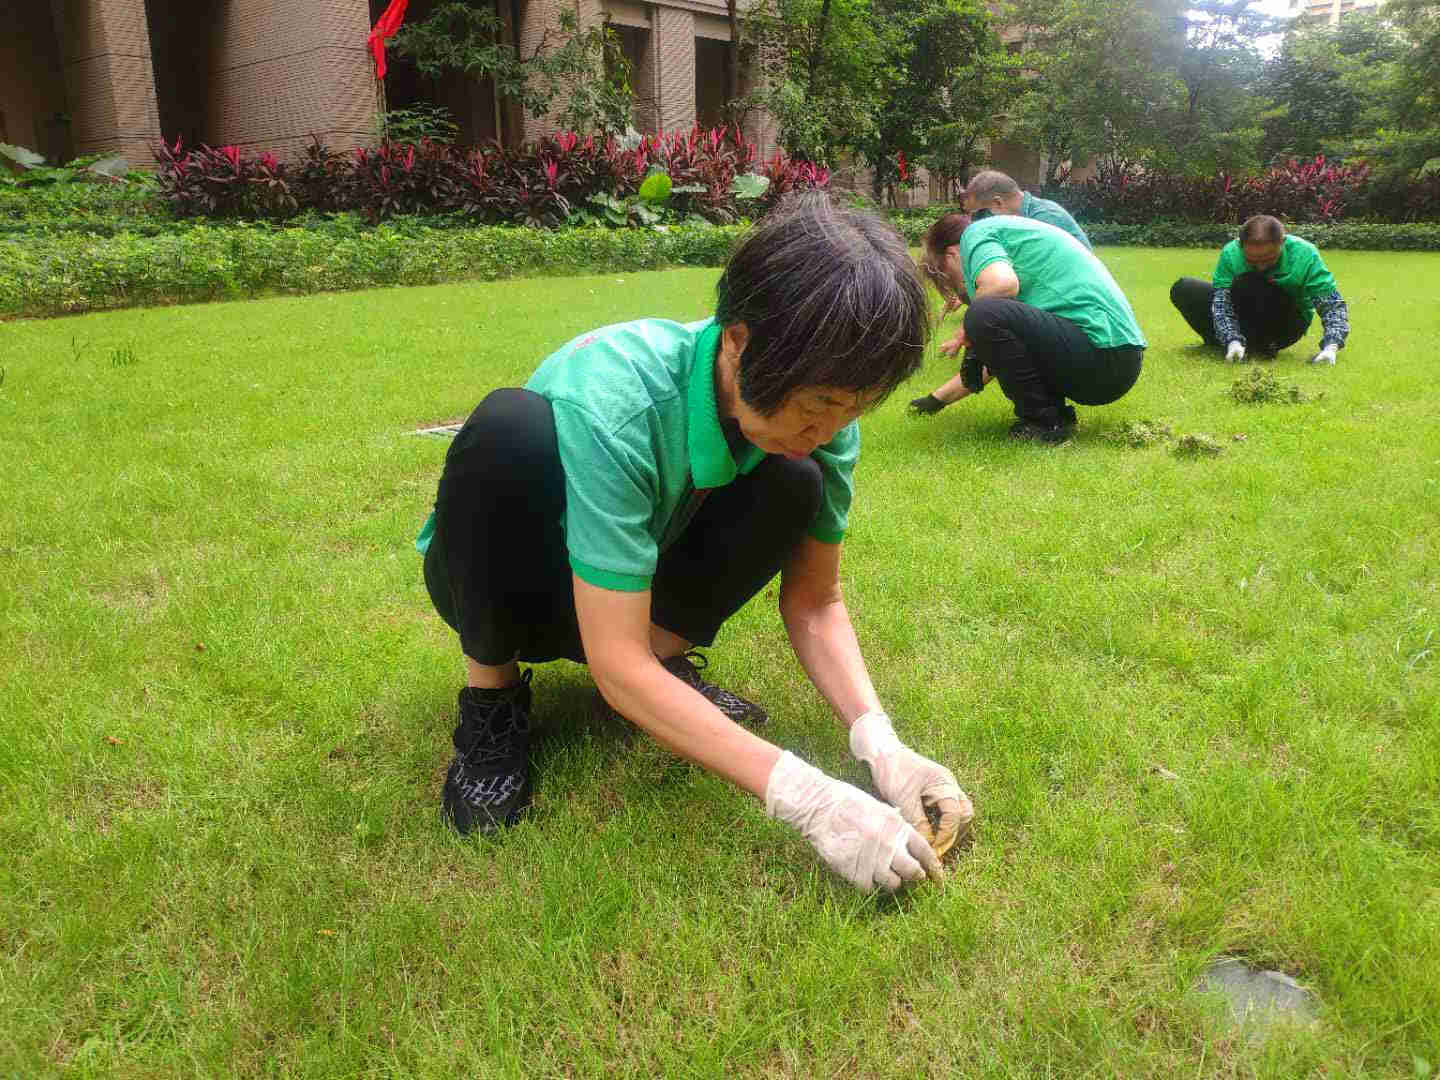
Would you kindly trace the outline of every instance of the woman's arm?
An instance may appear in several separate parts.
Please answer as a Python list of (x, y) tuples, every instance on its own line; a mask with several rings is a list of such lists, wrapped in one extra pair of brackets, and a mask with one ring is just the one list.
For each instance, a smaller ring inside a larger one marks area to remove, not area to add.
[(843, 600), (839, 572), (842, 545), (825, 543), (806, 537), (783, 570), (779, 606), (794, 652), (809, 677), (846, 727), (866, 713), (881, 707), (858, 645), (858, 641)]
[(666, 748), (727, 779), (763, 800), (767, 781), (781, 750), (728, 719), (699, 693), (662, 668), (650, 648), (651, 592), (620, 592), (600, 588), (573, 577), (576, 609), (588, 666), (600, 693), (616, 711), (649, 733)]

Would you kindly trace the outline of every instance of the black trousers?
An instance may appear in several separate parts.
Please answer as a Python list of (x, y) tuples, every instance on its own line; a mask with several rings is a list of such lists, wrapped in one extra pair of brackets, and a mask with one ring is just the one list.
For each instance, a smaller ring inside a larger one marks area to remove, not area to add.
[[(522, 388), (493, 391), (475, 410), (450, 445), (436, 495), (436, 532), (424, 562), (425, 583), (437, 612), (459, 634), (464, 655), (482, 664), (497, 665), (516, 659), (536, 663), (561, 658), (584, 662), (563, 527), (566, 482), (549, 401)], [(771, 454), (753, 471), (724, 487), (694, 496), (700, 505), (679, 538), (661, 554), (651, 588), (652, 622), (696, 645), (711, 645), (721, 625), (774, 577), (810, 527), (820, 508), (822, 481), (819, 466), (808, 458), (796, 462)]]
[[(1267, 279), (1262, 272), (1254, 271), (1236, 276), (1231, 287), (1231, 298), (1240, 332), (1250, 346), (1260, 349), (1278, 350), (1292, 345), (1303, 337), (1308, 324), (1292, 298), (1280, 287)], [(1210, 282), (1195, 277), (1182, 277), (1175, 282), (1170, 293), (1172, 303), (1207, 345), (1223, 347), (1229, 343), (1218, 341), (1214, 329), (1211, 305), (1215, 290)]]
[(1082, 405), (1102, 405), (1120, 399), (1136, 382), (1142, 369), (1143, 349), (1137, 346), (1097, 349), (1079, 326), (1070, 320), (1013, 299), (1003, 298), (981, 298), (970, 304), (964, 319), (965, 333), (977, 358), (991, 373), (1014, 405), (1017, 417), (1052, 427), (1061, 420), (1067, 398)]

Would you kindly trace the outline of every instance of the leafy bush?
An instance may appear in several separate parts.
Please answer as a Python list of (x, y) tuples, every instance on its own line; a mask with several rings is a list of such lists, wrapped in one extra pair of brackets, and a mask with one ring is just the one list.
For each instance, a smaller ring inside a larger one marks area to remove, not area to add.
[(206, 146), (186, 151), (178, 138), (173, 146), (162, 143), (157, 153), (162, 165), (156, 174), (161, 196), (178, 216), (235, 217), (249, 219), (281, 219), (294, 213), (300, 206), (291, 188), (290, 170), (269, 153), (248, 158), (236, 145), (213, 148)]
[(1396, 223), (1440, 219), (1440, 177), (1429, 176), (1414, 180), (1372, 178), (1368, 165), (1338, 165), (1318, 156), (1309, 160), (1292, 160), (1251, 177), (1237, 177), (1223, 172), (1211, 177), (1196, 177), (1130, 168), (1101, 173), (1089, 181), (1059, 186), (1045, 193), (1067, 207), (1081, 222), (1136, 224), (1168, 219), (1197, 223), (1238, 224), (1254, 214), (1268, 213), (1294, 223), (1329, 223), (1360, 217)]
[(278, 228), (265, 224), (194, 225), (148, 238), (129, 233), (107, 238), (56, 236), (0, 237), (0, 315), (40, 316), (151, 304), (241, 298), (274, 293), (299, 293), (560, 273), (629, 271), (677, 265), (722, 266), (740, 230), (736, 227), (703, 226), (616, 230), (602, 228), (543, 230), (509, 227), (438, 228), (410, 223), (367, 226), (354, 217), (332, 222), (314, 221), (303, 227)]
[[(462, 149), (425, 139), (415, 144), (386, 143), (345, 156), (333, 154), (316, 142), (299, 162), (287, 165), (266, 154), (250, 158), (235, 147), (184, 149), (179, 143), (160, 149), (159, 186), (164, 197), (177, 216), (280, 221), (303, 210), (357, 211), (377, 222), (414, 214), (456, 214), (476, 223), (557, 226), (573, 220), (575, 213), (597, 199), (629, 199), (649, 174), (663, 172), (672, 183), (668, 206), (677, 220), (694, 213), (714, 223), (733, 223), (746, 214), (745, 188), (735, 181), (755, 169), (755, 149), (735, 127), (696, 128), (644, 137), (637, 146), (563, 132), (517, 148)], [(760, 204), (763, 210), (788, 191), (827, 186), (826, 170), (778, 157), (765, 166), (772, 193)], [(615, 225), (636, 223), (629, 214), (609, 215), (597, 211), (594, 220)]]

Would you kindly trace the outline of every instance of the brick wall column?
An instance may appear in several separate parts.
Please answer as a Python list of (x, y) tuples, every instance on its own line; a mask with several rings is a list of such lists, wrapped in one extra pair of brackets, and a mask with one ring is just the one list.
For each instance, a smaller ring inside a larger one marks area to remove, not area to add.
[(664, 7), (655, 7), (652, 52), (655, 58), (659, 123), (663, 130), (689, 129), (696, 121), (695, 21), (691, 11)]
[(291, 156), (301, 153), (313, 134), (332, 149), (345, 150), (373, 141), (378, 100), (373, 67), (365, 44), (370, 25), (367, 0), (314, 0), (305, 4), (289, 0), (228, 0), (214, 5), (209, 48), (214, 63), (210, 70), (207, 123), (214, 141)]
[(134, 165), (154, 164), (153, 148), (161, 138), (148, 29), (143, 0), (52, 0), (67, 97), (71, 112), (71, 138), (75, 155), (120, 152)]

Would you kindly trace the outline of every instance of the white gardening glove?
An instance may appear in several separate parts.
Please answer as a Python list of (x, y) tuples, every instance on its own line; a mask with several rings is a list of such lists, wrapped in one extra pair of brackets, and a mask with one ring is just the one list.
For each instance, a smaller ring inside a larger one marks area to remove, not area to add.
[[(877, 709), (862, 716), (850, 728), (850, 745), (853, 756), (869, 766), (874, 786), (884, 799), (899, 809), (904, 819), (927, 839), (938, 856), (942, 855), (968, 830), (973, 817), (973, 807), (950, 770), (908, 748), (899, 740), (887, 715)], [(934, 810), (938, 820), (933, 826), (926, 809)]]
[(1243, 361), (1245, 357), (1246, 349), (1244, 344), (1237, 339), (1231, 341), (1228, 345), (1226, 352), (1225, 357), (1228, 362), (1235, 363)]
[(1317, 364), (1321, 363), (1326, 364), (1335, 365), (1337, 357), (1338, 345), (1332, 342), (1323, 346), (1308, 362), (1312, 364)]
[(824, 862), (859, 889), (868, 893), (878, 887), (891, 891), (899, 889), (905, 881), (944, 880), (940, 861), (924, 838), (902, 820), (899, 812), (855, 787), (831, 777), (788, 752), (782, 752), (768, 779), (765, 795), (766, 813), (797, 828), (816, 850)]

